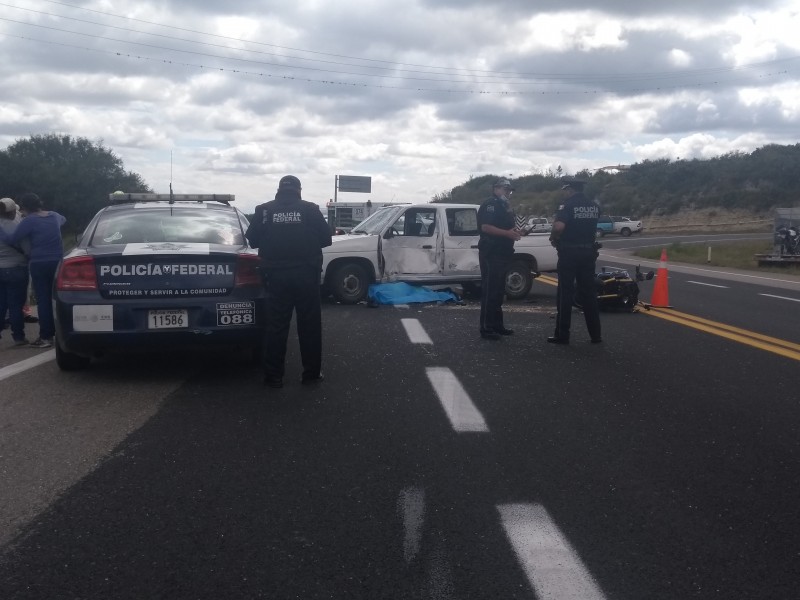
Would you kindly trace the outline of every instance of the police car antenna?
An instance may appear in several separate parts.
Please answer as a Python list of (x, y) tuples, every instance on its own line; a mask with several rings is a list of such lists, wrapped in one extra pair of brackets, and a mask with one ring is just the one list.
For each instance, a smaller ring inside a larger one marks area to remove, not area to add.
[(172, 158), (173, 154), (171, 150), (170, 155), (170, 177), (169, 188), (170, 196), (169, 203), (174, 205), (174, 200), (172, 184), (173, 176), (173, 162)]

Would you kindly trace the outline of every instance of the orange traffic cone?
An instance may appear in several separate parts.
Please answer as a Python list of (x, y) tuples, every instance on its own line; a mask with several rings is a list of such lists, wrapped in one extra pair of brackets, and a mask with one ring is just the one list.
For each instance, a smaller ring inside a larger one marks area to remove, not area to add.
[(653, 290), (651, 301), (647, 307), (672, 308), (669, 304), (668, 293), (668, 280), (667, 257), (666, 248), (663, 248), (660, 260), (660, 264), (656, 275), (656, 279)]

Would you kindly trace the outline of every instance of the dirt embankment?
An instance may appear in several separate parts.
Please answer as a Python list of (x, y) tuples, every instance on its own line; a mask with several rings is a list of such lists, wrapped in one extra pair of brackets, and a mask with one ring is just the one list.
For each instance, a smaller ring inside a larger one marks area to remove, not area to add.
[(731, 210), (718, 208), (686, 210), (674, 214), (657, 216), (651, 215), (641, 218), (645, 232), (651, 232), (658, 233), (696, 231), (701, 232), (769, 232), (773, 230), (774, 224), (774, 216), (769, 213), (762, 213), (758, 214), (747, 210)]

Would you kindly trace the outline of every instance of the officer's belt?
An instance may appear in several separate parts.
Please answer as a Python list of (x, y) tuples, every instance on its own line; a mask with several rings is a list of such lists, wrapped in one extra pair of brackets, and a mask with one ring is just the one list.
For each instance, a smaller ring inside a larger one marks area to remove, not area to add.
[(595, 243), (587, 244), (568, 244), (560, 243), (558, 247), (560, 248), (579, 249), (595, 249)]

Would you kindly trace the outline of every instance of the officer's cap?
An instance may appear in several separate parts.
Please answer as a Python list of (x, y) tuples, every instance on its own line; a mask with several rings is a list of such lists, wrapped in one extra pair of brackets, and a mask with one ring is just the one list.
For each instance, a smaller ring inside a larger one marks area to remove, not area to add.
[(582, 191), (586, 182), (584, 181), (572, 178), (564, 178), (562, 180), (564, 184), (561, 188), (563, 190), (568, 189), (572, 189), (576, 191)]
[(514, 188), (509, 180), (502, 178), (500, 179), (499, 179), (493, 184), (493, 188), (503, 187), (512, 191), (514, 190)]
[(286, 190), (290, 190), (298, 192), (302, 191), (301, 190), (301, 184), (300, 180), (296, 176), (288, 175), (281, 178), (279, 182), (278, 191)]

